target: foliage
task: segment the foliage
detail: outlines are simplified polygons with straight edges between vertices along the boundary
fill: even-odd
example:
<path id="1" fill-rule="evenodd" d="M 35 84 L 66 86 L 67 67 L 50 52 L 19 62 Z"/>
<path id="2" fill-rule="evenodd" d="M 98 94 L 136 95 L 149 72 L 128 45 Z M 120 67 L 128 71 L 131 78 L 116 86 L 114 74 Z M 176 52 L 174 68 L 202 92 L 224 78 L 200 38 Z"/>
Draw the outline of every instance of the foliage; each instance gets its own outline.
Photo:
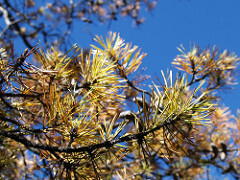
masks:
<path id="1" fill-rule="evenodd" d="M 99 0 L 71 0 L 67 1 L 63 0 L 43 0 L 39 1 L 33 0 L 3 0 L 0 4 L 0 17 L 2 21 L 0 25 L 0 42 L 5 45 L 10 42 L 18 37 L 28 48 L 32 49 L 34 44 L 41 42 L 44 46 L 49 47 L 49 45 L 62 43 L 69 47 L 70 43 L 72 46 L 71 37 L 71 32 L 76 25 L 83 21 L 88 24 L 95 23 L 110 23 L 117 20 L 121 14 L 122 17 L 128 17 L 134 20 L 137 25 L 143 23 L 144 19 L 141 15 L 142 9 L 151 10 L 155 7 L 157 1 L 149 0 L 136 0 L 138 1 L 124 0 L 109 1 Z"/>
<path id="2" fill-rule="evenodd" d="M 93 45 L 89 51 L 83 51 L 75 45 L 65 54 L 54 48 L 45 53 L 40 49 L 34 46 L 30 51 L 26 49 L 20 57 L 14 58 L 13 51 L 1 49 L 0 100 L 0 122 L 1 159 L 0 170 L 2 178 L 16 179 L 23 178 L 76 179 L 159 179 L 168 177 L 188 179 L 199 178 L 210 176 L 209 167 L 216 167 L 223 174 L 229 174 L 233 177 L 239 178 L 240 161 L 238 151 L 239 147 L 240 119 L 231 115 L 228 108 L 219 106 L 219 98 L 216 94 L 220 88 L 231 86 L 234 82 L 234 74 L 239 58 L 225 51 L 221 53 L 215 48 L 201 51 L 200 47 L 193 47 L 191 51 L 187 52 L 182 48 L 182 55 L 176 57 L 173 63 L 177 68 L 187 73 L 174 76 L 171 71 L 167 73 L 162 72 L 162 80 L 159 84 L 155 82 L 146 87 L 140 84 L 149 77 L 137 72 L 144 56 L 137 47 L 127 43 L 116 33 L 110 33 L 106 40 L 101 37 L 96 36 L 97 45 Z"/>

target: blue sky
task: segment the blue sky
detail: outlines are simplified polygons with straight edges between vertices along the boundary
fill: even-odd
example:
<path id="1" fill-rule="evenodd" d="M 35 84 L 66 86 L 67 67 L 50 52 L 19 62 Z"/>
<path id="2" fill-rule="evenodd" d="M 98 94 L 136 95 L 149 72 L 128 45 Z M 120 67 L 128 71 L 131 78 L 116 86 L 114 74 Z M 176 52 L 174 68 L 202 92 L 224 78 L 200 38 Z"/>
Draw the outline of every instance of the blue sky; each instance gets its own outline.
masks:
<path id="1" fill-rule="evenodd" d="M 88 32 L 89 31 L 93 34 L 101 35 L 105 37 L 108 31 L 119 32 L 121 37 L 125 39 L 125 40 L 139 46 L 142 50 L 148 54 L 143 60 L 143 67 L 147 67 L 146 73 L 152 75 L 150 76 L 155 77 L 155 73 L 161 77 L 160 70 L 175 69 L 171 66 L 171 62 L 179 53 L 176 47 L 178 47 L 182 44 L 189 50 L 190 44 L 195 43 L 203 48 L 209 46 L 211 47 L 215 45 L 219 47 L 220 51 L 227 49 L 231 52 L 235 52 L 240 57 L 240 26 L 239 22 L 240 14 L 240 0 L 159 0 L 155 9 L 151 12 L 147 12 L 143 9 L 143 15 L 146 17 L 146 21 L 139 27 L 134 27 L 131 20 L 127 18 L 117 18 L 120 20 L 112 22 L 109 29 L 107 24 L 100 25 L 96 23 L 88 26 L 88 28 L 83 24 L 79 25 L 74 25 L 75 30 L 72 37 L 76 43 L 83 47 L 87 47 L 94 42 Z M 233 114 L 240 105 L 240 92 L 239 94 L 240 85 L 236 85 L 234 90 L 225 90 L 218 95 L 223 96 L 222 104 L 231 108 Z"/>

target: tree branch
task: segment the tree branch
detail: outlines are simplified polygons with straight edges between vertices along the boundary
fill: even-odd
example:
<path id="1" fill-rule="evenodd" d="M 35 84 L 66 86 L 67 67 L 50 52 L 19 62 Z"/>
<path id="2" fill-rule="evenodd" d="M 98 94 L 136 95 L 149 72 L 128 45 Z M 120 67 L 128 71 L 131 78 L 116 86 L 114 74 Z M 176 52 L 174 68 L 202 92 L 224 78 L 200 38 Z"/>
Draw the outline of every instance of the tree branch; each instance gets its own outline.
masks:
<path id="1" fill-rule="evenodd" d="M 0 135 L 10 138 L 24 145 L 28 148 L 29 147 L 36 148 L 44 150 L 59 152 L 71 153 L 74 152 L 91 152 L 97 149 L 104 148 L 108 148 L 113 146 L 118 143 L 124 142 L 128 142 L 134 140 L 138 140 L 143 138 L 149 134 L 155 132 L 167 124 L 165 123 L 164 123 L 152 129 L 138 133 L 131 135 L 124 136 L 117 139 L 112 140 L 101 143 L 83 147 L 67 147 L 69 146 L 64 147 L 60 147 L 48 145 L 40 144 L 32 142 L 26 139 L 25 137 L 13 134 L 9 132 L 2 130 L 0 131 Z"/>

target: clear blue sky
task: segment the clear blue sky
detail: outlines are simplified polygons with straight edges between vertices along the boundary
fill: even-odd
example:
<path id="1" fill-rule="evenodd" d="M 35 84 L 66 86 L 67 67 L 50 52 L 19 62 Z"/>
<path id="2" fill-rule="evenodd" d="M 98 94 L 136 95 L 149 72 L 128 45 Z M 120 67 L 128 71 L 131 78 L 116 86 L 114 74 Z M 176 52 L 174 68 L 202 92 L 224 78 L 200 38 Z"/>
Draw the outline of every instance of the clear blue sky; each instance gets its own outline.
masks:
<path id="1" fill-rule="evenodd" d="M 89 25 L 89 29 L 83 23 L 79 26 L 75 25 L 75 29 L 72 35 L 75 42 L 84 47 L 94 42 L 93 41 L 87 32 L 88 30 L 93 34 L 101 35 L 105 37 L 108 31 L 119 32 L 121 36 L 128 42 L 130 42 L 142 48 L 142 51 L 148 54 L 143 61 L 143 66 L 148 68 L 146 72 L 154 77 L 156 72 L 161 77 L 160 70 L 173 69 L 171 62 L 179 53 L 176 48 L 182 43 L 188 50 L 191 44 L 195 43 L 204 48 L 208 46 L 213 47 L 211 46 L 217 45 L 221 51 L 227 48 L 230 52 L 234 52 L 240 57 L 240 25 L 239 21 L 240 15 L 240 0 L 160 0 L 154 10 L 146 13 L 145 9 L 143 9 L 143 14 L 146 18 L 146 21 L 139 27 L 134 27 L 131 20 L 127 18 L 117 18 L 120 20 L 112 22 L 109 29 L 106 24 L 104 25 L 99 25 L 97 24 Z M 226 106 L 230 106 L 232 110 L 232 113 L 235 113 L 237 108 L 240 108 L 240 85 L 236 85 L 234 90 L 227 90 L 220 93 L 220 95 L 225 99 L 221 102 Z"/>

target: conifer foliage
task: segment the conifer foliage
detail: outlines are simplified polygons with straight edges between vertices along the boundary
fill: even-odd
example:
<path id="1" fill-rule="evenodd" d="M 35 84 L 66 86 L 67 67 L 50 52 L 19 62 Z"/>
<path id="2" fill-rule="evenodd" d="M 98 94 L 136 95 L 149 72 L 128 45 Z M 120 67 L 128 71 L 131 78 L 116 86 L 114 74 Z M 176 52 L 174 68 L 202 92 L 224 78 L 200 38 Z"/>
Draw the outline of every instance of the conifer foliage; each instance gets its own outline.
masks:
<path id="1" fill-rule="evenodd" d="M 75 179 L 159 179 L 167 177 L 190 179 L 209 176 L 209 168 L 217 168 L 223 174 L 228 174 L 235 178 L 239 177 L 240 161 L 238 152 L 240 131 L 240 117 L 231 115 L 227 107 L 223 107 L 219 105 L 218 89 L 233 85 L 235 72 L 239 58 L 235 55 L 225 51 L 220 53 L 217 48 L 202 50 L 195 45 L 188 53 L 183 47 L 179 48 L 182 54 L 173 59 L 173 65 L 184 73 L 174 75 L 171 71 L 167 72 L 161 71 L 162 76 L 160 82 L 153 82 L 144 87 L 141 82 L 146 81 L 148 76 L 143 75 L 139 67 L 146 54 L 141 52 L 138 47 L 125 42 L 119 34 L 110 32 L 106 39 L 96 36 L 95 43 L 90 50 L 84 51 L 74 45 L 68 52 L 64 53 L 52 47 L 49 51 L 45 52 L 36 46 L 29 50 L 25 50 L 17 59 L 12 50 L 1 49 L 0 74 L 0 170 L 1 178 L 14 179 L 18 178 Z"/>

